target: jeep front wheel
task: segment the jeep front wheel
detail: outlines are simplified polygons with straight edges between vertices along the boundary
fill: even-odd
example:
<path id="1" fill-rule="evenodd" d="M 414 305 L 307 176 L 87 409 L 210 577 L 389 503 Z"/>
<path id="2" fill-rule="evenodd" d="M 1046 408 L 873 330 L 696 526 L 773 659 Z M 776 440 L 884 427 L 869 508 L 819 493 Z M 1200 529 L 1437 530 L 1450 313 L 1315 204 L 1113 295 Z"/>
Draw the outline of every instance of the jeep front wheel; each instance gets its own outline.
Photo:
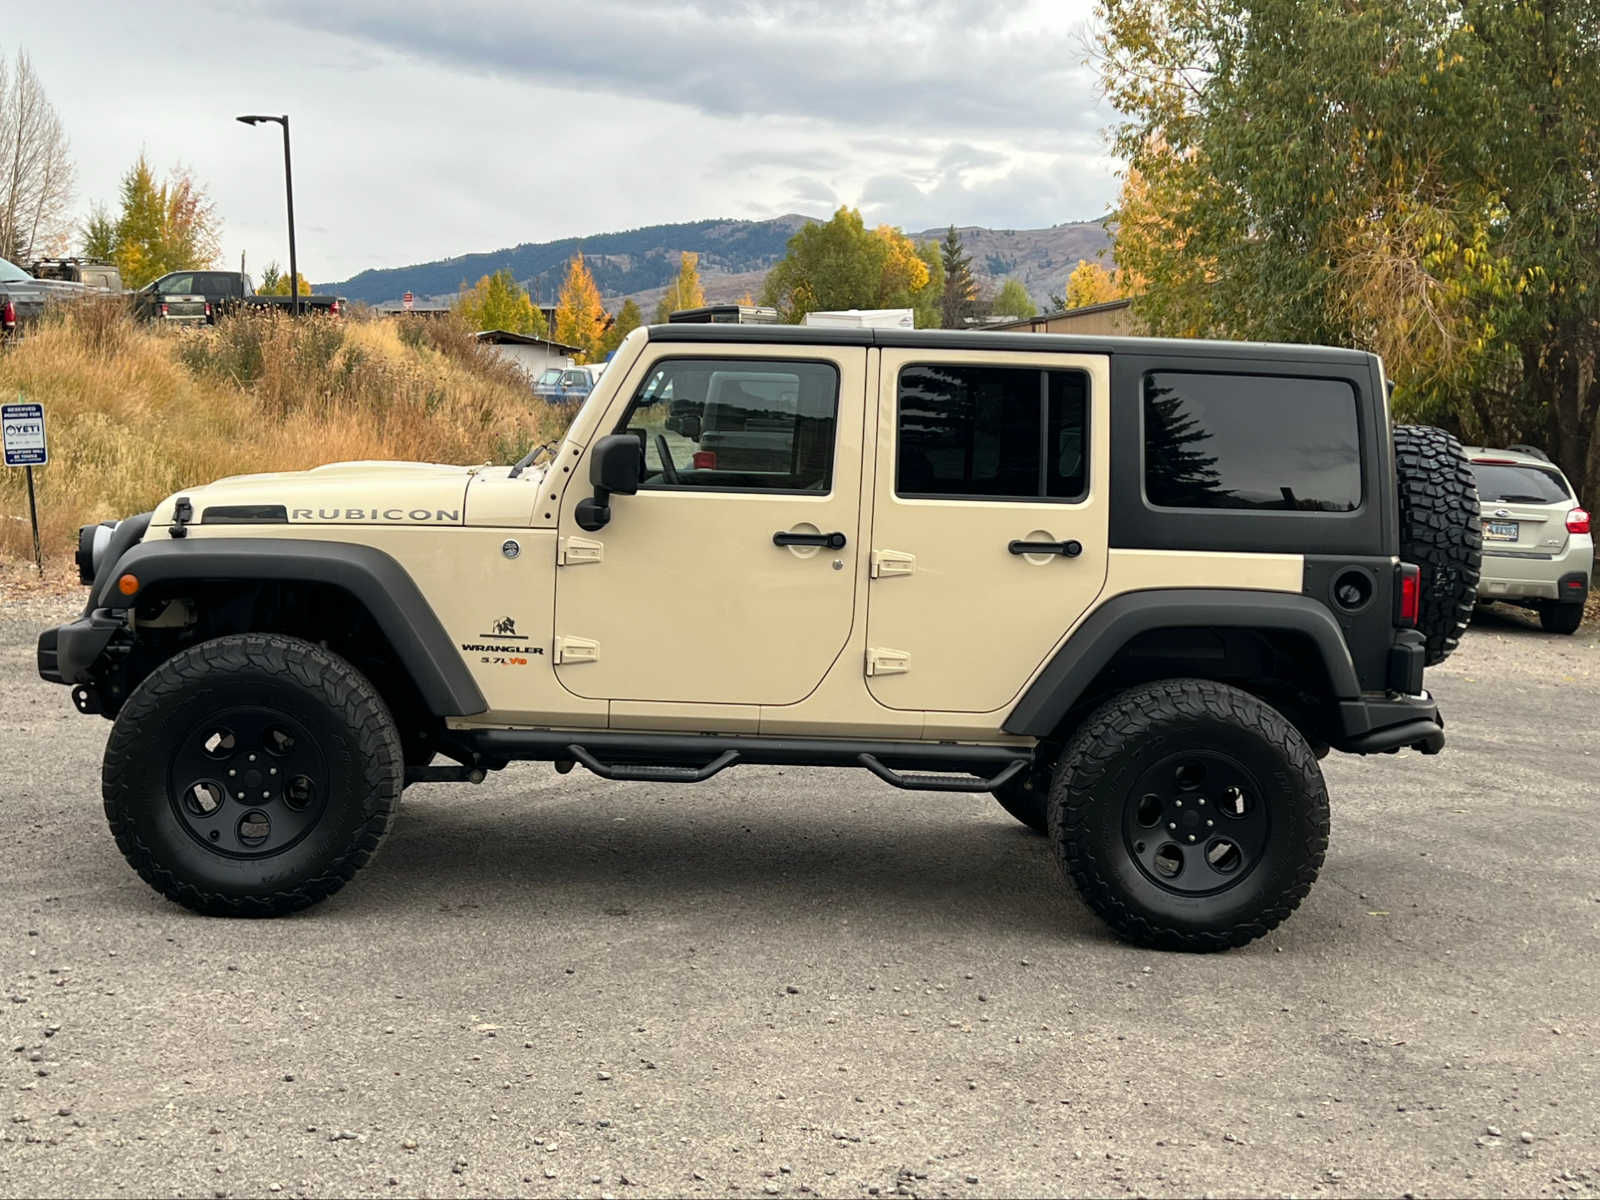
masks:
<path id="1" fill-rule="evenodd" d="M 1123 938 L 1164 950 L 1213 951 L 1244 944 L 1270 931 L 1294 910 L 1307 893 L 1324 859 L 1329 829 L 1328 795 L 1313 752 L 1293 725 L 1274 709 L 1248 693 L 1210 680 L 1178 679 L 1148 684 L 1119 694 L 1089 716 L 1069 743 L 1058 765 L 1049 800 L 1050 836 L 1058 862 L 1088 905 Z"/>
<path id="2" fill-rule="evenodd" d="M 109 825 L 125 858 L 152 887 L 178 903 L 207 915 L 274 916 L 307 907 L 336 892 L 373 854 L 387 832 L 403 784 L 404 762 L 400 738 L 386 706 L 366 678 L 343 659 L 304 640 L 271 634 L 226 636 L 188 648 L 154 670 L 127 699 L 112 729 L 103 765 L 103 797 Z"/>

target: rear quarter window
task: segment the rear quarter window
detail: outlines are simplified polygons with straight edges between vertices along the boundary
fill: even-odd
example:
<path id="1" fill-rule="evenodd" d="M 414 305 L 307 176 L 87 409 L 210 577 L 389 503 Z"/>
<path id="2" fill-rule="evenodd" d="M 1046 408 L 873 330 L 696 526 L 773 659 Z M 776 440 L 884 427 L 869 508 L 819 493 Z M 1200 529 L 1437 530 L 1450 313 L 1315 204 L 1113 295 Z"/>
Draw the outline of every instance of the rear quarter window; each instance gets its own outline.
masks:
<path id="1" fill-rule="evenodd" d="M 1144 481 L 1146 497 L 1153 506 L 1180 509 L 1353 512 L 1362 504 L 1362 475 L 1357 393 L 1353 385 L 1343 380 L 1261 375 L 1156 371 L 1143 377 Z"/>

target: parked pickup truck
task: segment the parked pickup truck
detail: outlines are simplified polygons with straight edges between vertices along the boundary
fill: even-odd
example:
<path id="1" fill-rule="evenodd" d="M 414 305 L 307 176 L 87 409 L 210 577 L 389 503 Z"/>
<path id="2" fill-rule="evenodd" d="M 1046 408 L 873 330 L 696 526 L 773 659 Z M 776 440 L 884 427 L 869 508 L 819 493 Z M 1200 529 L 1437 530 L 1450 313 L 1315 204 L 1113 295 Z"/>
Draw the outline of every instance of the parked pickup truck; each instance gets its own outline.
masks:
<path id="1" fill-rule="evenodd" d="M 12 337 L 25 325 L 40 318 L 49 302 L 81 299 L 86 291 L 81 283 L 36 279 L 7 260 L 0 258 L 0 338 Z"/>
<path id="2" fill-rule="evenodd" d="M 159 321 L 172 324 L 197 325 L 210 324 L 213 319 L 213 306 L 205 296 L 195 292 L 183 283 L 191 276 L 182 274 L 166 276 L 147 285 L 133 294 L 133 308 L 136 319 Z"/>
<path id="3" fill-rule="evenodd" d="M 210 305 L 210 321 L 244 308 L 270 308 L 293 312 L 293 298 L 289 296 L 265 295 L 256 293 L 250 276 L 242 272 L 211 270 L 183 270 L 162 276 L 143 290 L 163 299 L 170 294 L 197 295 Z M 343 300 L 337 296 L 312 294 L 299 296 L 301 312 L 338 316 L 344 306 Z"/>

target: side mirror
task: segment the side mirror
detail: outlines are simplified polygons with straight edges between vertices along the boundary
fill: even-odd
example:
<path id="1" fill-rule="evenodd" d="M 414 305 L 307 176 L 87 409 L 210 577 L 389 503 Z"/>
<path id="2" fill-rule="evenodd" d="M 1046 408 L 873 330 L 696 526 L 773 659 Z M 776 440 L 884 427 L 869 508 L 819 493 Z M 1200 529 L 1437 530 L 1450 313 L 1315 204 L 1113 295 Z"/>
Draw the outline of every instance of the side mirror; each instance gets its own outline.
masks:
<path id="1" fill-rule="evenodd" d="M 643 469 L 643 449 L 640 440 L 631 433 L 609 435 L 598 440 L 591 451 L 589 471 L 594 491 L 593 497 L 580 502 L 575 512 L 576 523 L 586 531 L 596 531 L 608 524 L 611 516 L 609 502 L 611 495 L 632 495 L 637 492 Z"/>

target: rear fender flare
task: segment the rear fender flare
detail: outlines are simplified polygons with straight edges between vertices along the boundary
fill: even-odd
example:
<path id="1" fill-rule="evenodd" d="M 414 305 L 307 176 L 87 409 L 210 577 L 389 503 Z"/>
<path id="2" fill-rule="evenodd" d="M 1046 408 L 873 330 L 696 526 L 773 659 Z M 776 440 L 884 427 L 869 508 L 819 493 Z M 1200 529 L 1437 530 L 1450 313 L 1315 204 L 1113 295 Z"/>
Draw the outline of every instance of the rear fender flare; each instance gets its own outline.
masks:
<path id="1" fill-rule="evenodd" d="M 1350 652 L 1336 620 L 1322 603 L 1300 594 L 1231 589 L 1161 589 L 1122 593 L 1104 602 L 1082 622 L 1013 707 L 1002 727 L 1009 734 L 1050 737 L 1102 670 L 1137 636 L 1154 630 L 1196 628 L 1237 628 L 1289 632 L 1306 637 L 1319 654 L 1337 700 L 1359 699 L 1360 687 Z"/>

